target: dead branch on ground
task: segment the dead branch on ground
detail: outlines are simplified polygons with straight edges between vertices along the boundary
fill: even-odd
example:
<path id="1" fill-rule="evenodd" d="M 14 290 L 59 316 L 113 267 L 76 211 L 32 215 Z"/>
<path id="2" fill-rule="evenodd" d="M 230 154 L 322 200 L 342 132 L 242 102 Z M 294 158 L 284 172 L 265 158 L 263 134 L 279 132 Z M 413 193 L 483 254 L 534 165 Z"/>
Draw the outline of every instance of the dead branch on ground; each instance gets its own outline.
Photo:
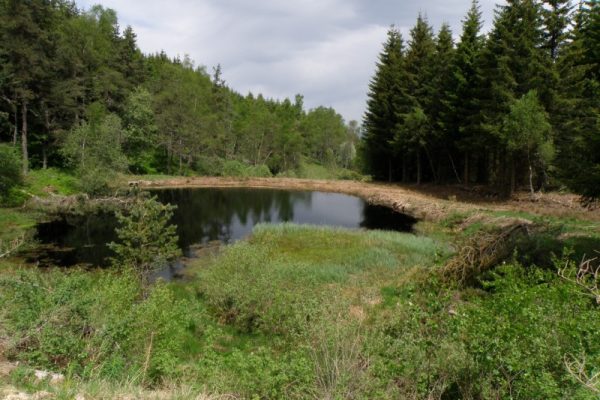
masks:
<path id="1" fill-rule="evenodd" d="M 585 357 L 579 359 L 571 355 L 565 355 L 564 360 L 565 367 L 571 376 L 585 387 L 594 393 L 600 394 L 600 372 L 593 373 L 589 373 L 587 369 Z"/>
<path id="2" fill-rule="evenodd" d="M 567 261 L 564 268 L 560 269 L 558 273 L 560 277 L 576 285 L 582 290 L 582 294 L 594 298 L 597 304 L 600 305 L 600 261 L 599 257 L 588 258 L 584 254 L 584 256 L 579 264 L 576 268 L 572 268 L 571 262 Z"/>
<path id="3" fill-rule="evenodd" d="M 4 241 L 0 240 L 0 259 L 3 258 L 8 257 L 8 256 L 16 251 L 23 245 L 25 241 L 24 236 L 20 236 L 6 243 Z"/>

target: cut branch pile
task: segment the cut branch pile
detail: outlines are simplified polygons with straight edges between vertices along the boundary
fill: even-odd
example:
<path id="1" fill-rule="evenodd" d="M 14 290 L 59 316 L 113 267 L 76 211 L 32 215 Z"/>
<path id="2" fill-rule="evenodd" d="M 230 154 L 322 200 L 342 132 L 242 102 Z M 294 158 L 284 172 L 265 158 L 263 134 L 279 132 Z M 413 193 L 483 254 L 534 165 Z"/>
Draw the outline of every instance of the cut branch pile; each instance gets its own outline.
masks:
<path id="1" fill-rule="evenodd" d="M 507 259 L 513 252 L 516 239 L 523 236 L 529 236 L 530 232 L 530 224 L 526 223 L 519 223 L 504 227 L 499 231 L 491 233 L 488 232 L 479 234 L 471 238 L 460 248 L 458 252 L 441 270 L 442 276 L 445 281 L 465 285 L 473 282 L 476 277 Z"/>

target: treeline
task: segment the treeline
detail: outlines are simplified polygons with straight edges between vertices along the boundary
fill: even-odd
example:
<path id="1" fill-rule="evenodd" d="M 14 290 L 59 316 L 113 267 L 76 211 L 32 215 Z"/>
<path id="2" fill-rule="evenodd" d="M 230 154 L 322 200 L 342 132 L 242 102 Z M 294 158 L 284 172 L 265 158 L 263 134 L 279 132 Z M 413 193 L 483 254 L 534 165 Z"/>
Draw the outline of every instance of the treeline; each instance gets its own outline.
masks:
<path id="1" fill-rule="evenodd" d="M 209 74 L 205 68 L 196 67 L 188 57 L 171 59 L 164 54 L 143 55 L 137 45 L 135 32 L 129 26 L 121 32 L 116 13 L 97 5 L 87 11 L 79 10 L 73 2 L 62 0 L 0 0 L 0 141 L 9 142 L 20 149 L 24 171 L 51 166 L 72 168 L 91 181 L 115 171 L 128 171 L 138 173 L 196 173 L 219 174 L 225 169 L 255 168 L 255 173 L 275 174 L 294 169 L 305 159 L 311 162 L 349 167 L 355 155 L 354 145 L 359 141 L 357 123 L 346 126 L 341 116 L 332 109 L 321 107 L 305 112 L 302 96 L 278 101 L 252 95 L 243 96 L 228 88 L 218 66 Z"/>
<path id="2" fill-rule="evenodd" d="M 419 15 L 406 46 L 399 31 L 391 27 L 371 83 L 364 123 L 365 134 L 363 144 L 365 163 L 369 172 L 380 179 L 408 182 L 450 182 L 486 184 L 496 186 L 505 194 L 512 193 L 518 185 L 527 185 L 532 191 L 550 185 L 566 185 L 587 197 L 600 196 L 600 2 L 587 0 L 575 5 L 570 0 L 510 0 L 496 8 L 492 30 L 486 35 L 481 34 L 482 18 L 478 2 L 474 1 L 464 20 L 460 40 L 455 44 L 449 26 L 444 23 L 436 36 L 424 16 Z"/>

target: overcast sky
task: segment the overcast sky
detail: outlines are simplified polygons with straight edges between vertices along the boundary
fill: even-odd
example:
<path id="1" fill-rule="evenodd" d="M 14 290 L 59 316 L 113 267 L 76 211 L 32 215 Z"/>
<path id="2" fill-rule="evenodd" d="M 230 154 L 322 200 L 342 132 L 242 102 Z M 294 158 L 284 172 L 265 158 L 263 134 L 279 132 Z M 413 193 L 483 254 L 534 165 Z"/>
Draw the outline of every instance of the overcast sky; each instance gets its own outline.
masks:
<path id="1" fill-rule="evenodd" d="M 144 53 L 163 51 L 172 56 L 188 54 L 197 64 L 206 66 L 209 72 L 220 62 L 227 85 L 241 93 L 262 93 L 267 97 L 283 99 L 299 93 L 304 95 L 306 109 L 322 105 L 334 107 L 347 121 L 353 119 L 361 121 L 364 112 L 368 83 L 373 74 L 377 57 L 386 38 L 386 30 L 393 24 L 400 28 L 406 38 L 420 11 L 424 13 L 436 31 L 443 22 L 451 24 L 455 37 L 460 34 L 461 22 L 472 0 L 168 0 L 77 0 L 78 5 L 86 9 L 98 3 L 117 11 L 121 26 L 131 25 L 138 36 L 138 44 Z M 491 25 L 495 0 L 480 0 L 486 31 Z"/>

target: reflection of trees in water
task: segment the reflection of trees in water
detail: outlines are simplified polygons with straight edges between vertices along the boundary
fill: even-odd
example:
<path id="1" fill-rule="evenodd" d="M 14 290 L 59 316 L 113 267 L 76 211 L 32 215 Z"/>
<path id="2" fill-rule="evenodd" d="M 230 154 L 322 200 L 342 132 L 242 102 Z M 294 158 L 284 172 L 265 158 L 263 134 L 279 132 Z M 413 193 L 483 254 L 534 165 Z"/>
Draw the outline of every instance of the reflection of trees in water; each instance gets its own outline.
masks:
<path id="1" fill-rule="evenodd" d="M 409 232 L 412 231 L 414 225 L 417 221 L 416 219 L 408 215 L 397 212 L 388 207 L 369 204 L 365 202 L 363 207 L 362 216 L 362 220 L 360 224 L 361 228 L 372 229 L 389 230 Z"/>
<path id="2" fill-rule="evenodd" d="M 294 207 L 296 203 L 311 204 L 312 192 L 290 192 L 275 190 L 257 189 L 176 189 L 155 192 L 161 201 L 170 203 L 178 206 L 173 219 L 173 223 L 177 224 L 180 238 L 180 245 L 185 248 L 194 243 L 205 242 L 212 240 L 220 240 L 228 242 L 237 238 L 234 231 L 236 219 L 243 226 L 252 225 L 259 222 L 268 222 L 291 221 L 294 217 Z"/>
<path id="3" fill-rule="evenodd" d="M 80 263 L 103 266 L 107 264 L 106 259 L 114 254 L 105 244 L 116 239 L 115 235 L 116 219 L 112 213 L 96 213 L 98 214 L 74 215 L 69 215 L 57 220 L 36 225 L 36 239 L 42 243 L 53 245 L 41 247 L 45 249 L 44 254 L 31 254 L 39 260 L 43 261 L 39 264 L 44 265 L 44 258 L 51 264 L 68 266 Z"/>

